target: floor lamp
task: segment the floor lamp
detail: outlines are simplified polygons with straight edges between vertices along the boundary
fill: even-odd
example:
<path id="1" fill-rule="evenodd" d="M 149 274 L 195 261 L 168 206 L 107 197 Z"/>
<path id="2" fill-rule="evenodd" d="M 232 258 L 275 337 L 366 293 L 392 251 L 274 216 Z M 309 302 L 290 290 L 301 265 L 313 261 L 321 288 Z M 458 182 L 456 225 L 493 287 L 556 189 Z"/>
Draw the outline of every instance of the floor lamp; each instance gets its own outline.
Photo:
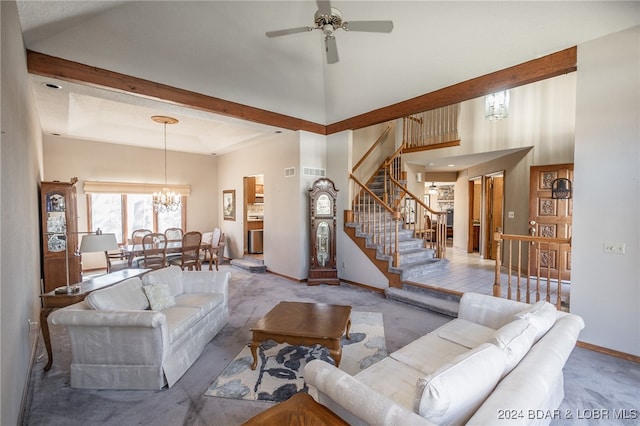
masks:
<path id="1" fill-rule="evenodd" d="M 115 250 L 119 249 L 115 235 L 112 233 L 103 234 L 99 227 L 95 232 L 76 232 L 73 234 L 87 234 L 82 237 L 80 248 L 80 253 L 107 251 Z M 55 289 L 55 294 L 71 294 L 79 291 L 80 287 L 76 285 L 70 287 L 69 276 L 68 243 L 65 247 L 65 252 L 66 256 L 65 260 L 66 274 L 66 286 L 59 287 Z M 64 233 L 66 238 L 68 234 Z"/>

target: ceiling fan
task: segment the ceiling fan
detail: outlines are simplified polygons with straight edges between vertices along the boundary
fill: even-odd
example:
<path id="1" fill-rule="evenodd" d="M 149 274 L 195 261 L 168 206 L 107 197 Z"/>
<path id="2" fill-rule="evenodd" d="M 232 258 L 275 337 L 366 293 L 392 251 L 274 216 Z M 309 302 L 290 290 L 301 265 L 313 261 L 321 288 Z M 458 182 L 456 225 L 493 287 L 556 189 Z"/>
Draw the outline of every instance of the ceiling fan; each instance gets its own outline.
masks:
<path id="1" fill-rule="evenodd" d="M 339 59 L 336 41 L 333 32 L 339 29 L 347 31 L 375 32 L 386 33 L 390 33 L 393 28 L 393 21 L 343 21 L 341 13 L 338 9 L 331 7 L 330 0 L 317 0 L 318 9 L 314 15 L 315 26 L 307 26 L 266 32 L 266 36 L 270 38 L 315 30 L 321 30 L 324 35 L 325 45 L 325 49 L 327 56 L 327 64 L 337 63 Z"/>

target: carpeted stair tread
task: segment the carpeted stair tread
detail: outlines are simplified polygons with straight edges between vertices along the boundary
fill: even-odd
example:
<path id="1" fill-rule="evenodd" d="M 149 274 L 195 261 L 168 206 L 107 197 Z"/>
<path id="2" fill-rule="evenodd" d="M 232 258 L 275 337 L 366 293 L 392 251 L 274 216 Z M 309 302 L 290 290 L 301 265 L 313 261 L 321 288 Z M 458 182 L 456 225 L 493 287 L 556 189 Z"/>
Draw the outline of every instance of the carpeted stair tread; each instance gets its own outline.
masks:
<path id="1" fill-rule="evenodd" d="M 385 289 L 385 296 L 389 299 L 409 304 L 455 318 L 458 314 L 459 302 L 449 298 L 445 298 L 427 294 L 420 292 L 388 287 L 390 288 Z"/>
<path id="2" fill-rule="evenodd" d="M 262 273 L 266 272 L 267 268 L 263 263 L 257 260 L 248 258 L 244 258 L 240 259 L 232 259 L 229 263 L 233 266 L 247 270 L 251 272 Z"/>

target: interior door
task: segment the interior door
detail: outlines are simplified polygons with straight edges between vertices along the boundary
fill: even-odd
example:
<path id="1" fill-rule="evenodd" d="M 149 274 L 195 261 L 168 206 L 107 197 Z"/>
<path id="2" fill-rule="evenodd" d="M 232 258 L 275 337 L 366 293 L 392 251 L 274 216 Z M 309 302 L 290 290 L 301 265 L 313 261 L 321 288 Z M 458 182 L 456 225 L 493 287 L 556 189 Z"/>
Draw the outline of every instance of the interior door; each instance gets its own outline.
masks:
<path id="1" fill-rule="evenodd" d="M 558 178 L 566 178 L 573 182 L 573 163 L 539 166 L 531 166 L 530 171 L 529 215 L 530 235 L 554 238 L 570 238 L 572 234 L 572 198 L 566 199 L 551 199 L 551 183 Z M 536 272 L 539 265 L 541 276 L 557 279 L 561 269 L 561 280 L 570 280 L 570 251 L 562 246 L 558 249 L 553 248 L 538 261 L 538 256 L 530 256 L 530 271 Z"/>
<path id="2" fill-rule="evenodd" d="M 503 230 L 503 215 L 504 193 L 504 177 L 502 173 L 485 176 L 485 229 L 483 230 L 485 251 L 483 257 L 487 259 L 496 260 L 496 243 L 494 240 L 494 234 L 498 229 Z"/>

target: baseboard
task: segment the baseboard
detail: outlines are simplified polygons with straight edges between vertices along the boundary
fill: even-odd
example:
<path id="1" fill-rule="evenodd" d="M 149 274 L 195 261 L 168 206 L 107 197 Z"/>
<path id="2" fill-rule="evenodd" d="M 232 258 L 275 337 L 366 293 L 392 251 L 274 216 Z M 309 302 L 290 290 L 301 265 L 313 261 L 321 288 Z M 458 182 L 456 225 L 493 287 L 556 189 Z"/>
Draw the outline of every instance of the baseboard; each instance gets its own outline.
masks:
<path id="1" fill-rule="evenodd" d="M 29 365 L 28 367 L 22 394 L 18 421 L 18 425 L 24 424 L 25 411 L 27 407 L 27 399 L 30 393 L 32 371 L 35 364 L 37 353 L 37 345 L 40 332 L 39 324 L 29 333 L 30 344 Z"/>
<path id="2" fill-rule="evenodd" d="M 271 270 L 267 268 L 267 273 L 272 274 L 285 279 L 296 282 L 301 283 L 306 282 L 306 279 L 297 279 L 278 273 Z"/>
<path id="3" fill-rule="evenodd" d="M 586 349 L 601 353 L 618 358 L 626 360 L 640 364 L 640 356 L 633 355 L 592 344 L 580 341 L 578 341 L 576 346 Z"/>
<path id="4" fill-rule="evenodd" d="M 384 289 L 379 288 L 360 283 L 345 279 L 341 278 L 340 277 L 340 281 L 347 283 L 354 286 L 358 287 L 375 292 L 379 293 L 384 294 Z"/>

